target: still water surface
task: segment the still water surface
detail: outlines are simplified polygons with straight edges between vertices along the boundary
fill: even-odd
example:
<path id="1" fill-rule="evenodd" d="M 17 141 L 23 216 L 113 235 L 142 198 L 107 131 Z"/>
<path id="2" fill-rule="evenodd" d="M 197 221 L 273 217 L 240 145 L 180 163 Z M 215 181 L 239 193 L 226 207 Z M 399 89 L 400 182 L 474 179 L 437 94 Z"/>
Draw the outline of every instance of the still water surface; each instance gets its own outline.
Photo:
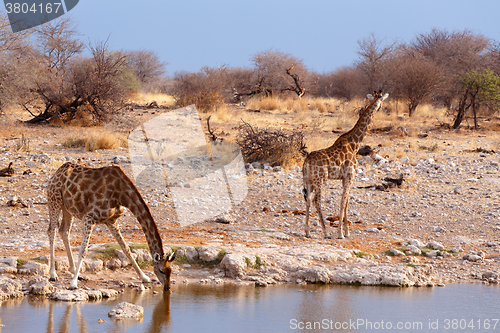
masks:
<path id="1" fill-rule="evenodd" d="M 140 293 L 128 289 L 116 299 L 85 303 L 70 303 L 49 301 L 41 298 L 28 298 L 3 302 L 0 307 L 0 317 L 4 326 L 0 332 L 142 332 L 285 332 L 294 331 L 319 332 L 500 332 L 500 287 L 477 284 L 450 284 L 443 288 L 405 288 L 307 285 L 309 286 L 285 285 L 263 288 L 228 286 L 190 285 L 174 285 L 172 294 L 154 293 L 150 290 Z M 143 320 L 111 320 L 107 315 L 111 308 L 123 300 L 145 307 Z M 99 324 L 98 319 L 105 319 L 105 323 Z"/>

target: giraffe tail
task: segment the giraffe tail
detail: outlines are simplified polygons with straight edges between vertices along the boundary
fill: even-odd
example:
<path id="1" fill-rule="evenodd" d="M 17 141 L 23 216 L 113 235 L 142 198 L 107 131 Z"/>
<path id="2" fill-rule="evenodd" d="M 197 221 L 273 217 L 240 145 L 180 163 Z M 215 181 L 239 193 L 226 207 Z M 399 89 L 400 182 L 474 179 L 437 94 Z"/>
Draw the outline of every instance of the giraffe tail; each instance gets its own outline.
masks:
<path id="1" fill-rule="evenodd" d="M 304 199 L 307 203 L 307 201 L 308 192 L 305 186 L 302 191 L 304 196 Z"/>

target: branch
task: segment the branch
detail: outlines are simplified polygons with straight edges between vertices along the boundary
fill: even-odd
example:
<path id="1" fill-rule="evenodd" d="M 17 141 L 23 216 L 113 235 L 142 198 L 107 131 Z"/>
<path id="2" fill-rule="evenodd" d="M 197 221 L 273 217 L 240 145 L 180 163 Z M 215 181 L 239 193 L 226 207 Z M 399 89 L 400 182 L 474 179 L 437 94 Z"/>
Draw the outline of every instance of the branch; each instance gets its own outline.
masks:
<path id="1" fill-rule="evenodd" d="M 292 64 L 292 66 L 288 69 L 286 71 L 287 74 L 293 79 L 295 83 L 295 87 L 291 87 L 283 89 L 282 91 L 291 90 L 289 91 L 294 91 L 298 96 L 300 98 L 305 94 L 306 90 L 305 88 L 301 87 L 300 79 L 298 75 L 291 72 L 294 68 L 294 65 L 296 64 Z"/>

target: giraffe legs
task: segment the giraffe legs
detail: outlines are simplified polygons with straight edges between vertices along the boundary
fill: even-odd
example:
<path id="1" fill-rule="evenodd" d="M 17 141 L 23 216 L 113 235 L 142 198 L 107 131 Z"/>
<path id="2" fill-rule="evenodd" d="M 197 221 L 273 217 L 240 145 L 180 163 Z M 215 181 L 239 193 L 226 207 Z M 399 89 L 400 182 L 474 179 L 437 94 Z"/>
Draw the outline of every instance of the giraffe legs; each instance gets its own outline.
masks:
<path id="1" fill-rule="evenodd" d="M 71 281 L 69 289 L 78 289 L 78 280 L 79 272 L 81 268 L 83 261 L 87 253 L 89 240 L 90 240 L 91 234 L 94 227 L 93 219 L 88 215 L 83 218 L 84 230 L 82 238 L 82 241 L 79 252 L 79 258 L 72 281 Z"/>
<path id="2" fill-rule="evenodd" d="M 73 221 L 73 217 L 67 210 L 63 205 L 63 215 L 61 224 L 59 227 L 59 233 L 61 237 L 65 247 L 67 253 L 69 264 L 69 269 L 71 273 L 75 274 L 75 267 L 74 260 L 71 249 L 69 241 L 69 236 L 71 229 Z"/>
<path id="3" fill-rule="evenodd" d="M 310 212 L 311 198 L 312 186 L 304 186 L 304 196 L 306 203 L 306 209 L 305 228 L 305 236 L 310 239 L 309 222 Z"/>
<path id="4" fill-rule="evenodd" d="M 134 269 L 137 273 L 143 282 L 149 282 L 152 280 L 147 276 L 146 276 L 140 268 L 135 260 L 132 256 L 131 252 L 129 248 L 126 244 L 116 222 L 117 221 L 115 221 L 111 223 L 107 223 L 107 225 L 110 231 L 113 235 L 118 243 L 121 247 L 124 253 L 131 262 L 132 265 Z"/>
<path id="5" fill-rule="evenodd" d="M 61 207 L 58 205 L 54 205 L 57 207 L 53 207 L 49 202 L 49 214 L 50 220 L 49 225 L 48 232 L 50 247 L 50 281 L 58 281 L 58 276 L 56 272 L 55 265 L 55 244 L 56 229 L 58 225 L 59 216 Z"/>
<path id="6" fill-rule="evenodd" d="M 315 194 L 313 200 L 313 204 L 314 204 L 318 214 L 319 219 L 321 223 L 325 239 L 329 239 L 332 237 L 328 235 L 328 233 L 326 227 L 321 209 L 321 186 L 318 186 L 315 190 Z"/>
<path id="7" fill-rule="evenodd" d="M 348 177 L 343 179 L 343 191 L 341 199 L 340 208 L 339 220 L 339 224 L 338 231 L 339 229 L 338 238 L 343 239 L 345 234 L 345 237 L 350 237 L 349 227 L 349 223 L 347 217 L 349 197 L 349 191 L 353 181 L 353 177 Z M 345 233 L 343 231 L 343 227 L 345 227 Z"/>

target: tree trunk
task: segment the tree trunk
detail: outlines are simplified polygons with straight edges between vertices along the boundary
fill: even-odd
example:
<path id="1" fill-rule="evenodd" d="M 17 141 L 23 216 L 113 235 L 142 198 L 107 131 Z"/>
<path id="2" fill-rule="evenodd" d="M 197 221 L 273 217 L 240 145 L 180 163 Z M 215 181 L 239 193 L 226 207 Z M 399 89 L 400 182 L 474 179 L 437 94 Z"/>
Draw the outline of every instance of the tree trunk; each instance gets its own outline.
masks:
<path id="1" fill-rule="evenodd" d="M 416 109 L 417 105 L 416 103 L 412 102 L 411 101 L 408 105 L 409 117 L 411 117 Z"/>
<path id="2" fill-rule="evenodd" d="M 452 127 L 453 129 L 457 129 L 460 125 L 464 118 L 466 109 L 466 103 L 469 93 L 469 88 L 467 88 L 460 102 L 457 115 L 454 123 Z"/>

